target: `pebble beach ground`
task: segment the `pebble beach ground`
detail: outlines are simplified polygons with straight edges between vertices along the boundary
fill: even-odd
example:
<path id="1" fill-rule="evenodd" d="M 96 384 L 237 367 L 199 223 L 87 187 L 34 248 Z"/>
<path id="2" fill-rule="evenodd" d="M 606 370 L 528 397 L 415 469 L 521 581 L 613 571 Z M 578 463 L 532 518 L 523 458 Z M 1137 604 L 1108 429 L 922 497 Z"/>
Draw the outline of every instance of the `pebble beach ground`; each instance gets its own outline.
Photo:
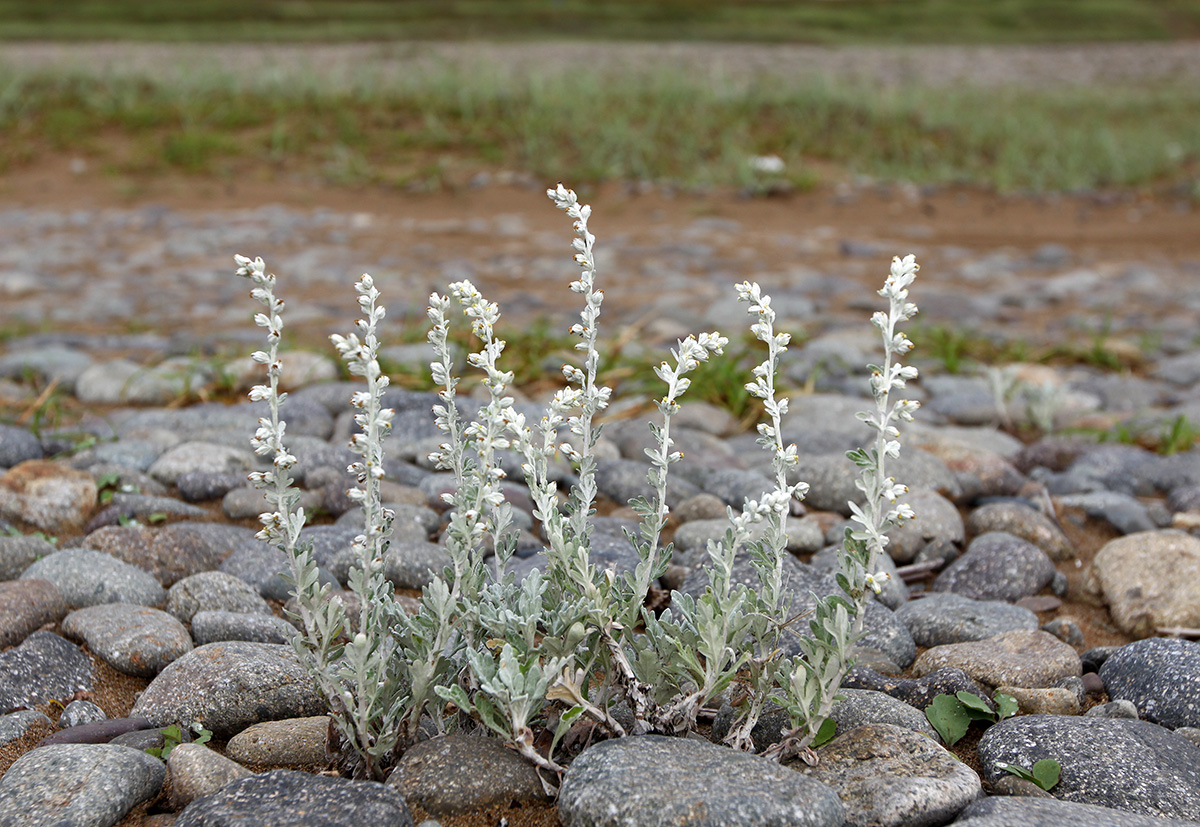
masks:
<path id="1" fill-rule="evenodd" d="M 262 184 L 169 182 L 126 202 L 86 172 L 45 167 L 10 176 L 0 220 L 0 288 L 6 337 L 0 355 L 0 516 L 13 528 L 0 550 L 0 825 L 413 824 L 547 824 L 1078 825 L 1122 827 L 1200 823 L 1200 643 L 1170 633 L 1200 623 L 1200 460 L 1191 428 L 1200 421 L 1200 218 L 1191 202 L 1096 194 L 1041 198 L 855 184 L 774 200 L 616 185 L 591 193 L 607 334 L 629 354 L 653 352 L 691 331 L 718 329 L 732 337 L 747 324 L 731 285 L 756 279 L 798 337 L 782 368 L 794 398 L 786 438 L 798 444 L 810 493 L 790 533 L 789 583 L 800 594 L 829 588 L 829 549 L 844 530 L 855 470 L 843 454 L 867 435 L 852 413 L 867 405 L 864 366 L 878 357 L 868 320 L 892 255 L 914 252 L 923 266 L 911 298 L 923 309 L 912 331 L 922 405 L 895 470 L 917 515 L 889 547 L 896 566 L 929 565 L 925 575 L 894 579 L 868 617 L 868 630 L 818 767 L 779 766 L 696 739 L 639 738 L 596 743 L 576 757 L 553 804 L 518 756 L 490 742 L 434 738 L 407 752 L 387 785 L 322 776 L 327 763 L 323 705 L 288 650 L 280 556 L 253 538 L 262 500 L 244 481 L 257 462 L 247 443 L 262 410 L 240 395 L 257 377 L 245 354 L 261 346 L 246 282 L 233 276 L 232 254 L 262 255 L 277 276 L 295 346 L 284 353 L 293 392 L 285 412 L 307 504 L 325 515 L 308 531 L 326 578 L 344 586 L 358 523 L 346 495 L 351 392 L 323 340 L 354 322 L 353 279 L 371 271 L 389 309 L 385 356 L 400 372 L 429 360 L 419 335 L 427 293 L 468 277 L 520 328 L 566 329 L 574 313 L 569 225 L 534 182 L 517 175 L 485 177 L 454 193 L 401 197 Z M 675 435 L 684 454 L 670 492 L 678 564 L 664 585 L 695 594 L 706 540 L 724 532 L 723 515 L 767 486 L 752 434 L 727 411 L 697 402 L 685 406 Z M 429 394 L 396 388 L 388 396 L 398 424 L 388 444 L 388 497 L 399 516 L 386 572 L 399 589 L 419 589 L 442 560 L 441 477 L 424 457 L 436 443 Z M 601 441 L 596 552 L 619 572 L 637 562 L 619 533 L 645 480 L 646 400 L 627 387 Z M 1000 689 L 1017 698 L 1022 712 L 946 748 L 922 713 L 938 693 Z M 162 744 L 162 726 L 201 721 L 214 740 L 176 748 L 166 764 L 142 750 Z M 1057 759 L 1062 777 L 1048 794 L 999 768 Z M 532 412 L 550 391 L 534 382 L 517 399 Z M 540 546 L 523 544 L 517 571 L 538 565 Z M 991 373 L 972 362 L 984 354 L 1001 362 Z"/>

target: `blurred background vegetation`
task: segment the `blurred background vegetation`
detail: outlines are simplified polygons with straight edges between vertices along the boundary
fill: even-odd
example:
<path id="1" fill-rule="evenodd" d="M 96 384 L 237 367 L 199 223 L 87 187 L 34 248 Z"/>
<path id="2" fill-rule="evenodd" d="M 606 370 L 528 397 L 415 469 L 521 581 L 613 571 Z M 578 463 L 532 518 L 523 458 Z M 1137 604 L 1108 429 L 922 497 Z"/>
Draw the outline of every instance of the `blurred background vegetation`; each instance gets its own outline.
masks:
<path id="1" fill-rule="evenodd" d="M 656 40 L 707 40 L 835 44 L 856 43 L 998 43 L 1067 42 L 1163 39 L 1200 36 L 1200 3 L 1195 0 L 858 0 L 440 0 L 52 0 L 3 0 L 0 4 L 0 39 L 123 39 L 183 41 L 351 41 L 401 39 L 517 39 L 566 37 Z"/>
<path id="2" fill-rule="evenodd" d="M 629 70 L 512 73 L 482 64 L 424 63 L 418 70 L 333 77 L 319 61 L 295 69 L 242 65 L 259 44 L 383 41 L 391 46 L 425 40 L 527 41 L 529 55 L 551 40 L 722 41 L 920 48 L 920 44 L 999 45 L 1183 40 L 1200 37 L 1200 0 L 542 0 L 0 0 L 0 173 L 61 156 L 80 157 L 113 176 L 305 176 L 336 185 L 429 189 L 454 186 L 485 170 L 519 170 L 549 181 L 650 180 L 688 186 L 730 186 L 760 192 L 801 189 L 852 176 L 926 184 L 960 183 L 1003 191 L 1138 188 L 1200 198 L 1200 84 L 1163 82 L 1089 86 L 964 86 L 922 82 L 886 84 L 827 75 L 731 77 L 664 66 L 653 73 Z M 29 64 L 10 55 L 26 42 L 81 40 L 239 44 L 206 62 L 178 63 L 174 54 L 136 70 L 121 65 Z M 782 171 L 766 172 L 754 159 L 778 155 Z"/>

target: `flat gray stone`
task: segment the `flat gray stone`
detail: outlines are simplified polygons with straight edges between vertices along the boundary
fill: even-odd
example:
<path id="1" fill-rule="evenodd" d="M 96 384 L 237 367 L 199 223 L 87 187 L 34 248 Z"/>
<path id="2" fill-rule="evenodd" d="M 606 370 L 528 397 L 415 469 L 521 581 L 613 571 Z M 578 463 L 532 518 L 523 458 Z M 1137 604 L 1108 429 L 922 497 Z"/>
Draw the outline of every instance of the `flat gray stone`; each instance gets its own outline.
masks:
<path id="1" fill-rule="evenodd" d="M 1029 768 L 1038 760 L 1051 758 L 1060 762 L 1062 770 L 1059 782 L 1052 791 L 1055 797 L 1067 801 L 1104 806 L 1146 816 L 1187 819 L 1200 813 L 1200 747 L 1166 729 L 1146 721 L 1053 715 L 1028 715 L 1004 720 L 988 728 L 979 742 L 978 753 L 987 781 L 994 782 L 1007 773 L 996 766 L 999 761 Z"/>
<path id="2" fill-rule="evenodd" d="M 217 571 L 208 571 L 189 576 L 175 583 L 167 593 L 166 610 L 182 622 L 188 623 L 196 613 L 202 611 L 224 611 L 246 613 L 271 614 L 270 606 L 253 587 L 233 575 Z"/>
<path id="3" fill-rule="evenodd" d="M 910 492 L 900 500 L 912 507 L 915 516 L 890 532 L 886 550 L 891 558 L 898 563 L 910 563 L 930 541 L 936 540 L 953 542 L 960 547 L 965 540 L 964 526 L 962 518 L 954 504 L 937 492 L 925 489 L 914 489 L 910 487 Z"/>
<path id="4" fill-rule="evenodd" d="M 90 474 L 56 461 L 33 459 L 20 463 L 6 471 L 0 479 L 0 517 L 18 523 L 26 523 L 53 535 L 76 533 L 84 524 L 97 499 L 97 487 Z"/>
<path id="5" fill-rule="evenodd" d="M 1111 541 L 1097 551 L 1088 579 L 1088 588 L 1103 597 L 1116 624 L 1129 635 L 1141 638 L 1153 636 L 1159 626 L 1177 626 L 1192 627 L 1200 625 L 1200 540 L 1182 531 L 1165 530 L 1134 533 Z"/>
<path id="6" fill-rule="evenodd" d="M 119 822 L 134 806 L 157 795 L 165 779 L 166 769 L 161 761 L 145 753 L 121 746 L 85 744 L 43 746 L 18 758 L 0 780 L 0 824 L 28 827 L 111 827 Z"/>
<path id="7" fill-rule="evenodd" d="M 1003 601 L 981 601 L 951 592 L 932 592 L 917 600 L 912 600 L 896 609 L 895 615 L 909 630 L 918 646 L 927 648 L 946 644 L 987 639 L 1004 632 L 1022 629 L 1029 630 L 1038 629 L 1038 618 L 1032 611 Z"/>
<path id="8" fill-rule="evenodd" d="M 933 585 L 933 590 L 951 592 L 979 600 L 1002 600 L 1011 602 L 1035 594 L 1050 583 L 1055 573 L 1053 562 L 1040 548 L 1016 536 L 1002 532 L 991 532 L 975 537 L 970 543 L 965 553 L 939 574 Z"/>
<path id="9" fill-rule="evenodd" d="M 902 727 L 925 736 L 940 744 L 941 739 L 924 714 L 909 704 L 881 691 L 846 688 L 841 688 L 841 692 L 846 697 L 834 706 L 831 717 L 836 721 L 837 733 L 847 733 L 857 727 L 869 724 L 886 724 Z"/>
<path id="10" fill-rule="evenodd" d="M 181 810 L 196 799 L 216 792 L 231 782 L 251 776 L 251 772 L 234 761 L 202 745 L 187 743 L 178 745 L 169 753 L 166 763 L 171 779 L 170 802 L 174 809 Z"/>
<path id="11" fill-rule="evenodd" d="M 1054 561 L 1068 560 L 1075 556 L 1074 549 L 1061 528 L 1042 512 L 1016 501 L 988 503 L 973 510 L 967 520 L 966 529 L 974 536 L 995 531 L 1007 532 L 1039 547 Z"/>
<path id="12" fill-rule="evenodd" d="M 208 644 L 198 647 L 167 666 L 150 684 L 137 700 L 130 714 L 147 718 L 153 726 L 199 722 L 212 731 L 216 738 L 227 738 L 257 722 L 324 714 L 325 703 L 289 646 L 231 641 Z"/>
<path id="13" fill-rule="evenodd" d="M 1133 703 L 1143 719 L 1172 729 L 1200 726 L 1200 643 L 1181 639 L 1150 638 L 1122 646 L 1106 660 L 1099 673 L 1109 697 L 1113 701 L 1125 700 Z"/>
<path id="14" fill-rule="evenodd" d="M 725 827 L 734 823 L 743 827 L 841 827 L 845 810 L 839 796 L 827 786 L 762 757 L 692 739 L 648 735 L 603 741 L 588 748 L 576 758 L 564 775 L 558 803 L 559 816 L 566 827 L 615 827 L 632 824 L 641 827 Z"/>
<path id="15" fill-rule="evenodd" d="M 0 748 L 22 737 L 36 724 L 43 723 L 48 727 L 53 726 L 53 722 L 45 715 L 35 710 L 29 709 L 25 709 L 0 716 Z"/>
<path id="16" fill-rule="evenodd" d="M 56 622 L 64 617 L 68 611 L 66 602 L 54 584 L 42 579 L 31 578 L 0 582 L 0 648 L 18 645 L 30 634 L 45 624 Z"/>
<path id="17" fill-rule="evenodd" d="M 254 724 L 231 738 L 227 744 L 225 753 L 227 757 L 243 765 L 260 767 L 302 769 L 324 764 L 326 760 L 326 744 L 330 721 L 327 715 L 293 718 Z"/>
<path id="18" fill-rule="evenodd" d="M 234 781 L 211 794 L 195 800 L 185 808 L 175 821 L 174 827 L 212 827 L 216 825 L 270 825 L 274 827 L 359 827 L 412 827 L 413 821 L 405 801 L 398 792 L 382 784 L 368 781 L 355 781 L 288 770 L 275 770 Z"/>
<path id="19" fill-rule="evenodd" d="M 906 728 L 878 722 L 857 727 L 817 750 L 819 764 L 812 768 L 794 760 L 789 766 L 828 785 L 840 795 L 845 809 L 845 824 L 863 827 L 925 827 L 944 824 L 982 793 L 981 781 L 976 773 L 932 739 Z"/>
<path id="20" fill-rule="evenodd" d="M 173 484 L 182 474 L 201 471 L 212 473 L 247 473 L 256 466 L 255 456 L 249 448 L 236 448 L 221 444 L 198 441 L 189 441 L 176 446 L 163 453 L 147 470 L 150 475 L 164 484 Z"/>
<path id="21" fill-rule="evenodd" d="M 63 619 L 62 630 L 64 635 L 85 641 L 92 652 L 121 672 L 141 677 L 154 677 L 168 664 L 192 649 L 192 639 L 187 630 L 175 617 L 161 610 L 125 604 L 106 604 L 77 610 Z"/>
<path id="22" fill-rule="evenodd" d="M 1124 534 L 1130 534 L 1155 530 L 1157 526 L 1142 502 L 1131 495 L 1112 491 L 1087 492 L 1067 494 L 1059 498 L 1059 506 L 1063 509 L 1079 508 L 1090 518 L 1106 523 Z"/>
<path id="23" fill-rule="evenodd" d="M 21 579 L 41 579 L 53 582 L 69 606 L 84 607 L 118 602 L 146 606 L 162 605 L 167 595 L 157 580 L 136 567 L 103 553 L 81 548 L 73 548 L 57 552 L 34 563 L 21 575 Z"/>
<path id="24" fill-rule="evenodd" d="M 297 632 L 293 626 L 281 618 L 265 614 L 222 611 L 200 611 L 191 618 L 191 634 L 196 646 L 221 641 L 246 641 L 275 644 L 287 644 Z"/>
<path id="25" fill-rule="evenodd" d="M 421 741 L 406 750 L 386 783 L 397 789 L 406 800 L 433 816 L 451 816 L 501 803 L 543 800 L 547 798 L 534 766 L 495 738 L 448 735 Z"/>
<path id="26" fill-rule="evenodd" d="M 411 589 L 421 589 L 432 581 L 436 575 L 440 577 L 444 568 L 450 564 L 450 555 L 444 546 L 421 539 L 400 539 L 392 542 L 384 558 L 384 576 L 398 588 Z"/>
<path id="27" fill-rule="evenodd" d="M 1041 630 L 1020 630 L 1003 633 L 984 640 L 939 646 L 926 650 L 913 665 L 913 673 L 919 677 L 945 667 L 960 669 L 979 682 L 992 687 L 1008 685 L 1033 688 L 1048 687 L 1065 677 L 1081 675 L 1081 661 L 1074 649 L 1054 636 Z"/>
<path id="28" fill-rule="evenodd" d="M 99 723 L 107 720 L 107 714 L 97 705 L 87 700 L 75 700 L 66 704 L 57 722 L 60 729 L 67 729 L 86 725 Z"/>
<path id="29" fill-rule="evenodd" d="M 80 649 L 61 637 L 49 631 L 39 631 L 29 635 L 19 647 L 0 653 L 0 709 L 13 709 L 19 707 L 33 707 L 52 700 L 66 703 L 78 691 L 92 691 L 94 675 L 91 661 Z"/>
<path id="30" fill-rule="evenodd" d="M 15 580 L 34 562 L 58 551 L 55 546 L 41 537 L 33 535 L 20 535 L 14 536 L 0 535 L 0 581 Z"/>
<path id="31" fill-rule="evenodd" d="M 8 468 L 27 460 L 44 458 L 41 443 L 37 436 L 26 428 L 0 423 L 0 467 Z"/>
<path id="32" fill-rule="evenodd" d="M 953 823 L 954 827 L 1196 827 L 1200 822 L 1142 816 L 1106 807 L 1061 801 L 1054 798 L 1010 797 L 994 796 L 978 800 L 967 807 Z"/>

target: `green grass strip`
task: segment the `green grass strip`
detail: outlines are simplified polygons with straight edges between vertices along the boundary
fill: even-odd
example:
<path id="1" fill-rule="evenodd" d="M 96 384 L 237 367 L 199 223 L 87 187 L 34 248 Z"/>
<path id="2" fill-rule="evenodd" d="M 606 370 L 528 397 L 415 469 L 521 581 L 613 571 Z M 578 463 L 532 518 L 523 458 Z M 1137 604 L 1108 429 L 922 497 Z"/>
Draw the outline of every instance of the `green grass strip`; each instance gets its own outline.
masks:
<path id="1" fill-rule="evenodd" d="M 97 77 L 69 72 L 32 73 L 0 68 L 0 169 L 14 167 L 49 151 L 89 154 L 116 172 L 154 172 L 172 168 L 196 174 L 227 174 L 249 164 L 319 172 L 335 182 L 404 186 L 423 176 L 436 185 L 447 164 L 524 169 L 545 180 L 592 182 L 619 179 L 672 181 L 687 185 L 752 186 L 762 181 L 750 164 L 754 155 L 779 154 L 793 183 L 810 185 L 815 165 L 832 164 L 849 173 L 920 183 L 965 183 L 1011 190 L 1070 190 L 1099 187 L 1194 186 L 1200 159 L 1200 89 L 1184 87 L 1033 90 L 957 88 L 886 89 L 813 80 L 766 84 L 722 82 L 671 73 L 648 77 L 569 75 L 521 78 L 486 72 L 448 69 L 334 86 L 316 77 L 271 80 L 271 72 L 248 78 L 216 70 L 179 77 Z"/>

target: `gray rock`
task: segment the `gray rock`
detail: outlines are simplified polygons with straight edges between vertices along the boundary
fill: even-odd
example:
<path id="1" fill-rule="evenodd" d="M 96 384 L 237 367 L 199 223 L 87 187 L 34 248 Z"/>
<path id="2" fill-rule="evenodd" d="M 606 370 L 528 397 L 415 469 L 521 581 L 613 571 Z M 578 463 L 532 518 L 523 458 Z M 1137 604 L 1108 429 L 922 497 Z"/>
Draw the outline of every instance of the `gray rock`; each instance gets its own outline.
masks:
<path id="1" fill-rule="evenodd" d="M 934 590 L 951 592 L 979 600 L 1003 600 L 1012 602 L 1037 593 L 1052 581 L 1055 571 L 1053 563 L 1041 549 L 1013 535 L 1002 532 L 991 532 L 975 538 L 969 545 L 966 552 L 938 575 L 933 586 Z"/>
<path id="2" fill-rule="evenodd" d="M 763 494 L 774 488 L 774 482 L 760 471 L 750 471 L 731 468 L 705 469 L 692 479 L 707 493 L 711 493 L 718 497 L 726 504 L 741 512 L 746 499 L 761 501 Z"/>
<path id="3" fill-rule="evenodd" d="M 1041 798 L 1019 797 L 986 797 L 978 800 L 967 807 L 953 823 L 955 827 L 1196 827 L 1198 822 L 1140 816 L 1124 811 L 1099 806 L 1060 801 L 1052 797 Z"/>
<path id="4" fill-rule="evenodd" d="M 85 641 L 92 652 L 121 672 L 141 677 L 152 677 L 160 672 L 166 665 L 192 649 L 192 640 L 187 630 L 176 618 L 164 611 L 125 604 L 107 604 L 76 610 L 66 617 L 62 625 L 63 635 Z"/>
<path id="5" fill-rule="evenodd" d="M 389 548 L 384 559 L 384 576 L 398 588 L 413 589 L 421 589 L 437 576 L 441 576 L 443 569 L 450 564 L 450 555 L 443 546 L 420 539 L 395 540 Z"/>
<path id="6" fill-rule="evenodd" d="M 30 709 L 23 709 L 4 715 L 0 715 L 0 749 L 21 738 L 36 725 L 41 724 L 48 728 L 54 725 L 49 718 L 40 712 Z"/>
<path id="7" fill-rule="evenodd" d="M 1149 496 L 1156 493 L 1153 481 L 1162 460 L 1158 455 L 1134 445 L 1100 445 L 1087 448 L 1071 465 L 1069 471 L 1073 475 L 1097 482 L 1101 489 L 1130 496 Z"/>
<path id="8" fill-rule="evenodd" d="M 177 745 L 169 754 L 166 763 L 171 779 L 170 805 L 179 811 L 198 798 L 214 793 L 231 782 L 251 776 L 251 772 L 232 760 L 202 745 L 186 743 Z"/>
<path id="9" fill-rule="evenodd" d="M 1084 713 L 1086 717 L 1114 718 L 1136 720 L 1140 718 L 1137 707 L 1130 700 L 1118 700 L 1092 707 Z"/>
<path id="10" fill-rule="evenodd" d="M 105 721 L 107 717 L 106 713 L 98 706 L 90 701 L 82 700 L 75 700 L 67 703 L 58 719 L 58 727 L 65 729 Z"/>
<path id="11" fill-rule="evenodd" d="M 244 486 L 247 481 L 247 473 L 241 472 L 189 471 L 178 476 L 174 482 L 181 497 L 190 502 L 208 501 L 222 498 L 231 490 Z"/>
<path id="12" fill-rule="evenodd" d="M 165 587 L 169 587 L 183 577 L 216 567 L 229 551 L 224 543 L 236 543 L 239 536 L 253 543 L 253 532 L 239 527 L 210 523 L 181 522 L 154 529 L 144 526 L 104 526 L 88 534 L 83 540 L 84 547 L 111 555 L 152 575 Z"/>
<path id="13" fill-rule="evenodd" d="M 167 593 L 166 610 L 180 621 L 187 624 L 198 611 L 226 611 L 244 613 L 272 614 L 270 607 L 254 588 L 232 575 L 217 571 L 199 573 L 180 580 Z"/>
<path id="14" fill-rule="evenodd" d="M 113 827 L 135 806 L 156 796 L 164 783 L 166 769 L 162 762 L 145 753 L 121 746 L 85 744 L 69 744 L 37 748 L 17 759 L 0 780 L 0 824 L 19 824 L 23 827 Z"/>
<path id="15" fill-rule="evenodd" d="M 81 650 L 63 638 L 49 631 L 39 631 L 29 635 L 19 647 L 0 653 L 0 708 L 5 710 L 21 707 L 33 707 L 51 700 L 62 702 L 70 698 L 78 691 L 92 691 L 94 677 L 91 662 Z"/>
<path id="16" fill-rule="evenodd" d="M 72 467 L 89 470 L 95 477 L 110 470 L 114 473 L 121 473 L 121 483 L 129 482 L 128 476 L 134 474 L 143 493 L 166 494 L 166 487 L 144 473 L 168 446 L 164 444 L 164 440 L 128 438 L 115 442 L 100 442 L 87 449 L 75 453 L 71 459 Z"/>
<path id="17" fill-rule="evenodd" d="M 453 735 L 436 737 L 417 743 L 405 752 L 387 781 L 388 785 L 398 790 L 406 800 L 433 816 L 452 816 L 501 803 L 543 800 L 547 797 L 534 767 L 496 739 Z"/>
<path id="18" fill-rule="evenodd" d="M 43 451 L 41 443 L 37 437 L 27 429 L 12 425 L 0 424 L 0 467 L 8 468 L 16 465 L 23 461 L 43 458 Z"/>
<path id="19" fill-rule="evenodd" d="M 15 580 L 34 562 L 57 551 L 56 547 L 45 539 L 35 535 L 0 535 L 0 581 Z"/>
<path id="20" fill-rule="evenodd" d="M 904 728 L 923 735 L 940 744 L 940 737 L 924 715 L 911 705 L 880 691 L 847 688 L 843 688 L 844 699 L 835 705 L 831 716 L 836 722 L 838 733 L 847 733 L 856 728 L 868 724 L 886 724 Z"/>
<path id="21" fill-rule="evenodd" d="M 375 827 L 412 827 L 413 822 L 406 803 L 398 792 L 382 784 L 366 781 L 354 781 L 288 770 L 275 770 L 264 774 L 233 781 L 214 793 L 195 800 L 179 814 L 173 827 L 208 827 L 212 825 L 269 824 L 273 827 L 359 827 L 366 824 Z"/>
<path id="22" fill-rule="evenodd" d="M 647 481 L 646 463 L 642 460 L 623 459 L 598 462 L 596 474 L 596 484 L 600 493 L 623 506 L 636 497 L 653 497 L 653 491 Z M 700 489 L 677 476 L 671 476 L 668 481 L 667 494 L 667 505 L 673 508 L 683 501 L 699 493 Z"/>
<path id="23" fill-rule="evenodd" d="M 77 470 L 59 462 L 35 459 L 26 461 L 12 467 L 0 477 L 0 517 L 18 523 L 26 523 L 53 535 L 75 533 L 82 527 L 96 502 L 98 494 L 96 483 L 87 472 Z"/>
<path id="24" fill-rule="evenodd" d="M 1028 768 L 1037 761 L 1048 757 L 1059 761 L 1063 770 L 1053 793 L 1061 800 L 1103 806 L 1147 816 L 1166 818 L 1190 818 L 1200 811 L 1200 748 L 1166 729 L 1144 721 L 1051 715 L 1029 715 L 1004 720 L 990 727 L 979 741 L 978 752 L 987 781 L 992 782 L 1005 772 L 997 767 L 997 761 Z"/>
<path id="25" fill-rule="evenodd" d="M 119 525 L 129 521 L 144 521 L 152 523 L 170 517 L 205 520 L 211 516 L 203 509 L 180 501 L 170 497 L 118 492 L 112 498 L 111 503 L 99 512 L 89 521 L 85 531 L 89 533 L 101 527 Z"/>
<path id="26" fill-rule="evenodd" d="M 987 503 L 972 511 L 967 521 L 966 528 L 974 536 L 996 531 L 1004 532 L 1018 537 L 1039 547 L 1054 561 L 1068 560 L 1075 556 L 1074 550 L 1061 528 L 1040 511 L 1015 501 Z"/>
<path id="27" fill-rule="evenodd" d="M 165 405 L 201 388 L 212 378 L 208 370 L 202 363 L 182 358 L 170 358 L 157 365 L 146 367 L 122 358 L 95 363 L 84 370 L 75 381 L 75 394 L 79 401 L 90 404 L 135 404 L 157 406 Z"/>
<path id="28" fill-rule="evenodd" d="M 213 643 L 198 647 L 169 665 L 155 678 L 137 700 L 131 714 L 147 718 L 153 726 L 199 722 L 212 731 L 215 738 L 226 738 L 259 721 L 318 715 L 325 711 L 324 702 L 313 684 L 312 679 L 288 646 L 232 641 Z"/>
<path id="29" fill-rule="evenodd" d="M 200 471 L 212 473 L 247 473 L 256 466 L 255 455 L 247 448 L 238 448 L 207 442 L 189 441 L 176 446 L 162 454 L 148 469 L 149 474 L 163 483 L 172 484 L 183 474 Z"/>
<path id="30" fill-rule="evenodd" d="M 275 644 L 288 644 L 297 631 L 287 621 L 269 614 L 231 612 L 227 611 L 198 611 L 191 619 L 191 633 L 196 645 L 233 640 Z"/>
<path id="31" fill-rule="evenodd" d="M 283 577 L 289 570 L 290 565 L 286 554 L 277 548 L 263 543 L 257 543 L 236 550 L 220 564 L 219 571 L 236 577 L 253 587 L 262 595 L 271 599 L 286 599 L 289 587 Z M 283 597 L 277 598 L 280 593 Z"/>
<path id="32" fill-rule="evenodd" d="M 1154 635 L 1159 627 L 1200 625 L 1200 540 L 1183 532 L 1169 530 L 1136 533 L 1110 541 L 1097 552 L 1086 582 L 1089 590 L 1100 595 L 1108 605 L 1113 619 L 1122 630 L 1135 637 L 1145 638 Z"/>
<path id="33" fill-rule="evenodd" d="M 1059 498 L 1059 507 L 1065 509 L 1076 508 L 1081 510 L 1089 517 L 1106 523 L 1124 534 L 1155 530 L 1157 526 L 1149 514 L 1145 505 L 1130 495 L 1109 491 L 1097 491 L 1088 493 L 1068 494 Z"/>
<path id="34" fill-rule="evenodd" d="M 46 624 L 56 622 L 67 614 L 67 605 L 58 589 L 49 581 L 38 579 L 0 582 L 0 648 L 18 645 L 31 633 Z"/>
<path id="35" fill-rule="evenodd" d="M 233 736 L 227 744 L 225 753 L 227 757 L 244 765 L 258 767 L 305 769 L 323 765 L 327 762 L 326 748 L 330 719 L 325 715 L 269 721 L 253 725 Z"/>
<path id="36" fill-rule="evenodd" d="M 903 827 L 944 824 L 982 793 L 980 778 L 973 771 L 935 741 L 906 728 L 877 722 L 857 727 L 817 750 L 819 765 L 810 767 L 794 761 L 792 765 L 801 773 L 827 784 L 839 794 L 845 807 L 845 823 L 865 827 Z"/>
<path id="37" fill-rule="evenodd" d="M 1032 611 L 1001 601 L 979 601 L 951 592 L 932 592 L 917 600 L 912 600 L 896 609 L 896 616 L 909 630 L 916 644 L 927 648 L 946 644 L 987 639 L 1001 633 L 1021 629 L 1029 630 L 1038 628 L 1038 618 Z"/>
<path id="38" fill-rule="evenodd" d="M 1181 639 L 1149 638 L 1123 646 L 1106 660 L 1099 673 L 1110 699 L 1114 701 L 1126 700 L 1132 702 L 1145 720 L 1173 729 L 1200 726 L 1200 643 Z"/>
<path id="39" fill-rule="evenodd" d="M 93 362 L 92 356 L 75 348 L 58 345 L 46 345 L 27 349 L 23 348 L 11 350 L 0 357 L 0 375 L 8 378 L 19 379 L 31 373 L 45 383 L 56 381 L 71 390 L 76 380 Z"/>
<path id="40" fill-rule="evenodd" d="M 961 547 L 965 540 L 964 526 L 962 518 L 954 504 L 936 492 L 923 489 L 914 489 L 910 487 L 910 492 L 900 500 L 913 508 L 915 516 L 890 532 L 886 549 L 890 557 L 898 563 L 910 563 L 930 541 L 936 540 L 952 542 Z"/>
<path id="41" fill-rule="evenodd" d="M 21 575 L 21 579 L 43 579 L 54 584 L 69 606 L 83 607 L 119 602 L 145 606 L 161 605 L 167 597 L 158 581 L 138 568 L 106 554 L 86 549 L 66 549 L 35 562 Z"/>
<path id="42" fill-rule="evenodd" d="M 874 597 L 877 601 L 893 611 L 907 603 L 910 598 L 910 589 L 898 573 L 896 564 L 890 555 L 881 555 L 876 565 L 876 572 L 884 572 L 890 576 L 882 585 L 879 593 Z M 808 564 L 822 574 L 833 575 L 838 571 L 843 545 L 839 543 L 825 548 L 811 557 Z M 789 538 L 791 532 L 789 523 Z"/>
<path id="43" fill-rule="evenodd" d="M 1051 687 L 1062 678 L 1081 675 L 1080 660 L 1074 649 L 1042 630 L 1019 630 L 999 634 L 985 640 L 937 646 L 927 650 L 913 663 L 913 673 L 919 677 L 945 667 L 960 669 L 981 683 L 993 687 L 1008 685 L 1029 688 Z"/>
<path id="44" fill-rule="evenodd" d="M 558 814 L 566 827 L 597 827 L 601 825 L 636 824 L 648 827 L 684 824 L 706 827 L 733 824 L 772 827 L 815 825 L 838 827 L 843 824 L 844 806 L 836 793 L 825 785 L 761 757 L 695 740 L 650 735 L 598 742 L 576 757 L 564 776 L 558 802 Z"/>

